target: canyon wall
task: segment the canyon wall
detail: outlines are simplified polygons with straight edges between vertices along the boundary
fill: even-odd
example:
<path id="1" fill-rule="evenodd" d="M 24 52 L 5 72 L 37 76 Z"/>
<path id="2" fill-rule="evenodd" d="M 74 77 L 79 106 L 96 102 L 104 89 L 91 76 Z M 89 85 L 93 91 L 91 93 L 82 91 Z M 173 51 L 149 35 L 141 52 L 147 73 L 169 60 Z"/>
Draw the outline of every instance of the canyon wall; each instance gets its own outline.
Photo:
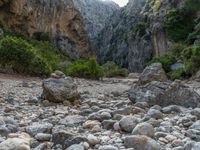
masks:
<path id="1" fill-rule="evenodd" d="M 0 0 L 0 18 L 6 25 L 11 30 L 18 33 L 23 34 L 31 37 L 35 33 L 40 32 L 44 32 L 49 33 L 52 40 L 64 53 L 68 53 L 72 59 L 87 58 L 94 55 L 94 51 L 91 46 L 92 38 L 97 36 L 102 28 L 104 27 L 105 21 L 118 7 L 117 4 L 104 2 L 97 0 L 82 1 L 78 0 Z"/>

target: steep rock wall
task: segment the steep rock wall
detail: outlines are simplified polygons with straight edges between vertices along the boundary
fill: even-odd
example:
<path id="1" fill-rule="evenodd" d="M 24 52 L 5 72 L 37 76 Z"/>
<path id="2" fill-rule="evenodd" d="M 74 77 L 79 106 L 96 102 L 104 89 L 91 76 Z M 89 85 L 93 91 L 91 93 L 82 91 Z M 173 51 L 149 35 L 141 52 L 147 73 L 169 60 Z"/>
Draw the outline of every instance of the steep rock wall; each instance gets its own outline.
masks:
<path id="1" fill-rule="evenodd" d="M 99 34 L 105 26 L 107 20 L 113 13 L 114 12 L 118 11 L 120 7 L 118 5 L 111 1 L 93 0 L 73 0 L 75 8 L 79 9 L 77 10 L 82 14 L 86 27 L 87 32 L 88 30 L 88 34 L 90 39 L 94 39 L 98 37 Z"/>
<path id="2" fill-rule="evenodd" d="M 168 0 L 130 0 L 127 6 L 121 9 L 111 17 L 103 31 L 99 37 L 97 47 L 99 47 L 99 62 L 104 63 L 107 61 L 112 61 L 116 62 L 120 66 L 129 68 L 129 72 L 141 72 L 145 66 L 146 62 L 152 58 L 152 56 L 160 56 L 166 54 L 168 47 L 172 44 L 163 26 L 164 19 L 166 14 L 169 9 L 176 8 L 181 6 L 184 0 L 178 0 L 174 1 Z"/>
<path id="3" fill-rule="evenodd" d="M 140 18 L 139 16 L 142 9 L 144 5 L 145 0 L 130 0 L 127 6 L 126 6 L 122 8 L 109 19 L 106 26 L 105 27 L 97 40 L 98 42 L 97 47 L 99 47 L 99 53 L 98 55 L 100 63 L 104 63 L 107 61 L 114 61 L 119 65 L 123 67 L 128 67 L 133 55 L 136 58 L 132 61 L 136 61 L 135 59 L 137 59 L 135 56 L 141 54 L 137 54 L 136 50 L 130 57 L 130 48 L 132 48 L 135 46 L 131 46 L 132 42 L 133 33 L 132 32 L 134 29 L 136 24 L 139 22 Z M 140 56 L 139 60 L 138 61 L 143 61 L 143 56 Z"/>
<path id="4" fill-rule="evenodd" d="M 18 0 L 0 0 L 0 16 L 3 21 L 7 25 L 9 29 L 15 32 L 29 36 L 31 36 L 37 32 L 49 32 L 53 42 L 60 48 L 65 52 L 69 54 L 71 58 L 76 59 L 83 58 L 87 58 L 95 54 L 91 46 L 91 38 L 97 35 L 99 31 L 95 31 L 98 26 L 102 26 L 99 29 L 103 28 L 105 23 L 105 19 L 111 15 L 113 11 L 117 9 L 112 3 L 108 5 L 99 0 L 95 0 L 95 4 L 90 1 L 86 2 L 77 0 Z M 92 10 L 89 12 L 91 15 L 95 14 L 101 18 L 93 21 L 91 24 L 94 26 L 94 30 L 92 29 L 90 24 L 88 20 L 91 20 L 87 16 L 88 10 Z M 95 6 L 102 7 L 101 13 Z M 110 11 L 102 13 L 105 9 Z"/>
<path id="5" fill-rule="evenodd" d="M 11 30 L 25 35 L 32 36 L 36 32 L 49 32 L 51 35 L 51 37 L 56 44 L 68 52 L 72 58 L 86 57 L 86 55 L 90 54 L 89 46 L 89 42 L 85 28 L 84 23 L 83 25 L 81 14 L 73 7 L 73 3 L 71 0 L 65 1 L 59 0 L 55 1 L 41 0 L 37 1 L 33 0 L 12 0 L 9 2 L 2 6 L 1 7 L 0 13 L 4 21 Z"/>

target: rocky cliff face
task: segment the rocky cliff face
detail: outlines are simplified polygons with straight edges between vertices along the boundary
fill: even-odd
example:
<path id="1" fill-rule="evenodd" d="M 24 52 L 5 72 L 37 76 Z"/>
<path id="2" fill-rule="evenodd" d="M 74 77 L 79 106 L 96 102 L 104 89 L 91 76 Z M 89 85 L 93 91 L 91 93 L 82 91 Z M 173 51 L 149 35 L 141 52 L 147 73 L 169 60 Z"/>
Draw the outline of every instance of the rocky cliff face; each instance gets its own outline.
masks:
<path id="1" fill-rule="evenodd" d="M 113 2 L 111 1 L 93 0 L 73 0 L 75 8 L 79 9 L 78 10 L 82 15 L 86 26 L 86 30 L 88 31 L 89 38 L 93 40 L 98 37 L 99 34 L 105 26 L 107 19 L 115 12 L 119 10 L 119 6 Z"/>
<path id="2" fill-rule="evenodd" d="M 24 34 L 30 36 L 37 32 L 49 32 L 54 43 L 65 52 L 69 53 L 70 57 L 75 59 L 82 58 L 86 58 L 94 54 L 91 48 L 91 38 L 95 37 L 98 33 L 100 29 L 104 27 L 104 23 L 106 18 L 110 16 L 117 7 L 116 5 L 104 3 L 98 0 L 93 0 L 87 1 L 71 0 L 36 0 L 0 0 L 0 16 L 10 30 Z M 101 8 L 99 12 L 99 8 Z M 97 19 L 90 19 L 95 18 Z"/>
<path id="3" fill-rule="evenodd" d="M 165 30 L 163 26 L 164 19 L 166 14 L 169 9 L 180 7 L 183 1 L 183 0 L 172 1 L 168 0 L 130 0 L 127 6 L 123 8 L 117 13 L 109 20 L 107 25 L 99 37 L 98 43 L 99 51 L 99 62 L 103 63 L 109 60 L 114 61 L 119 65 L 124 67 L 128 67 L 130 72 L 141 72 L 144 67 L 146 62 L 153 56 L 159 56 L 165 54 L 170 44 L 170 41 Z"/>
<path id="4" fill-rule="evenodd" d="M 0 17 L 11 30 L 22 33 L 31 37 L 34 33 L 41 32 L 49 32 L 54 43 L 65 52 L 67 52 L 72 59 L 87 58 L 95 54 L 97 48 L 98 52 L 98 56 L 99 62 L 103 64 L 107 61 L 113 61 L 123 67 L 129 68 L 129 72 L 141 72 L 145 66 L 146 62 L 152 58 L 152 56 L 159 56 L 165 54 L 168 48 L 171 44 L 168 34 L 164 28 L 164 19 L 168 11 L 174 8 L 177 8 L 182 6 L 184 0 L 178 0 L 174 1 L 170 0 L 129 0 L 128 5 L 122 8 L 110 1 L 94 0 L 32 0 L 0 0 Z M 2 32 L 0 29 L 0 35 Z"/>
<path id="5" fill-rule="evenodd" d="M 140 52 L 138 53 L 133 42 L 137 40 L 131 38 L 133 38 L 133 37 L 132 33 L 136 25 L 140 20 L 139 16 L 141 12 L 145 2 L 144 0 L 131 0 L 126 7 L 122 8 L 118 12 L 113 15 L 106 26 L 103 30 L 98 40 L 99 52 L 99 60 L 101 63 L 105 63 L 107 61 L 114 61 L 119 65 L 124 67 L 133 66 L 134 68 L 135 69 L 130 69 L 130 71 L 138 71 L 141 67 L 137 66 L 140 65 L 139 62 L 142 63 L 146 58 L 145 59 L 146 52 Z M 140 43 L 139 46 L 141 46 L 141 44 L 146 44 L 144 43 Z M 139 67 L 139 69 L 136 69 L 135 66 Z M 133 50 L 130 50 L 135 48 L 136 50 L 131 51 Z M 139 64 L 137 64 L 136 60 L 137 58 L 138 63 Z M 138 49 L 138 44 L 137 47 Z"/>

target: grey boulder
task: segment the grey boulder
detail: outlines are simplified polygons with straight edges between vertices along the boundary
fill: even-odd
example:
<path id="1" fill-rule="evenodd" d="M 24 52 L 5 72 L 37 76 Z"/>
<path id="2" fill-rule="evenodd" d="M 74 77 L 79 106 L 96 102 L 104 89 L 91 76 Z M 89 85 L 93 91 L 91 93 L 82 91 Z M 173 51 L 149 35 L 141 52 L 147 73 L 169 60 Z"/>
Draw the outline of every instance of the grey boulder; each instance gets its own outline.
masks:
<path id="1" fill-rule="evenodd" d="M 153 81 L 144 85 L 135 84 L 132 87 L 129 91 L 129 98 L 133 103 L 142 102 L 147 102 L 150 106 L 157 105 L 164 107 L 166 106 L 173 105 L 177 105 L 186 107 L 190 107 L 195 108 L 199 105 L 200 99 L 200 95 L 192 89 L 191 88 L 186 86 L 178 81 L 178 80 L 171 83 L 172 82 L 167 82 Z"/>
<path id="2" fill-rule="evenodd" d="M 149 137 L 154 137 L 154 129 L 152 125 L 148 123 L 145 122 L 143 123 L 138 124 L 133 130 L 132 133 L 134 135 L 145 135 Z"/>
<path id="3" fill-rule="evenodd" d="M 134 128 L 135 128 L 138 123 L 138 119 L 136 117 L 132 116 L 125 116 L 127 117 L 123 117 L 119 122 L 119 125 L 120 127 L 123 131 L 131 133 Z"/>
<path id="4" fill-rule="evenodd" d="M 162 64 L 160 63 L 154 63 L 149 66 L 147 66 L 139 77 L 139 82 L 140 84 L 144 84 L 148 83 L 152 81 L 166 81 L 167 79 L 165 72 L 162 67 Z"/>
<path id="5" fill-rule="evenodd" d="M 43 86 L 42 84 L 43 90 L 43 92 L 42 97 L 47 100 L 51 102 L 55 102 L 56 103 L 68 101 L 70 102 L 74 102 L 75 100 L 79 99 L 79 94 L 77 90 L 77 86 L 73 78 L 69 77 L 65 77 L 67 78 L 60 78 L 58 79 L 54 78 L 50 78 L 43 81 Z"/>

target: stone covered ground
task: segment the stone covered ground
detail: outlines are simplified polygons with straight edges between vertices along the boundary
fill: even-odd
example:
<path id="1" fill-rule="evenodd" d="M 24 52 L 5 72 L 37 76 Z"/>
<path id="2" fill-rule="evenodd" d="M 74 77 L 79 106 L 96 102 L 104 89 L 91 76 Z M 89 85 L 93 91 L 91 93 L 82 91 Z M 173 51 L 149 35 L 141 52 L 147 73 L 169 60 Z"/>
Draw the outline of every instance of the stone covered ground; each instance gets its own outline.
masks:
<path id="1" fill-rule="evenodd" d="M 150 107 L 146 102 L 138 102 L 134 104 L 128 99 L 128 91 L 133 84 L 137 82 L 138 78 L 126 79 L 105 79 L 102 81 L 93 81 L 82 79 L 75 79 L 80 93 L 80 97 L 81 103 L 74 106 L 67 106 L 69 105 L 51 103 L 46 100 L 41 100 L 42 88 L 42 80 L 38 78 L 32 78 L 0 74 L 0 150 L 9 150 L 13 148 L 13 150 L 43 150 L 94 150 L 135 150 L 163 150 L 200 150 L 200 120 L 200 108 L 186 108 L 179 106 L 171 106 L 163 107 L 156 105 Z M 200 82 L 196 81 L 187 81 L 187 84 L 196 90 L 200 95 Z"/>

